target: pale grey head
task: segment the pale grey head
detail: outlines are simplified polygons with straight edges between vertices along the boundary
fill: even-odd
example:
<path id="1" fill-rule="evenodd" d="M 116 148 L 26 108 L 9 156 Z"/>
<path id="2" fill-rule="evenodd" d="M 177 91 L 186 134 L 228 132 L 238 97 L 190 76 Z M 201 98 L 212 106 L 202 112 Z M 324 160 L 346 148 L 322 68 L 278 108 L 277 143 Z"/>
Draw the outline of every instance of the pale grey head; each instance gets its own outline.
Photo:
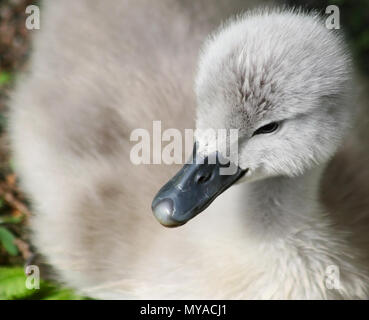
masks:
<path id="1" fill-rule="evenodd" d="M 279 175 L 290 176 L 299 175 L 317 164 L 327 161 L 337 150 L 349 125 L 353 109 L 350 104 L 351 88 L 351 63 L 341 37 L 336 30 L 328 30 L 319 16 L 296 11 L 258 10 L 241 16 L 226 23 L 207 40 L 201 53 L 195 87 L 197 96 L 197 117 L 196 126 L 200 129 L 239 129 L 238 170 L 236 178 L 226 183 L 235 183 L 243 173 L 244 177 L 243 181 L 261 179 Z M 166 210 L 164 216 L 170 217 L 171 225 L 181 225 L 204 208 L 193 203 L 191 214 L 182 211 L 181 200 L 176 198 L 170 210 Z M 218 180 L 207 179 L 208 186 L 202 200 L 209 203 L 219 194 Z M 163 195 L 160 191 L 153 203 L 153 210 L 159 221 L 166 225 L 157 198 L 163 199 Z M 176 179 L 165 186 L 165 198 L 170 198 L 168 190 L 183 182 Z M 193 189 L 198 199 L 199 189 L 194 180 L 197 172 L 187 178 L 193 180 Z M 202 135 L 197 135 L 197 140 L 205 139 Z M 204 171 L 203 166 L 196 171 Z M 223 186 L 222 191 L 230 185 Z M 212 189 L 215 184 L 218 190 Z"/>

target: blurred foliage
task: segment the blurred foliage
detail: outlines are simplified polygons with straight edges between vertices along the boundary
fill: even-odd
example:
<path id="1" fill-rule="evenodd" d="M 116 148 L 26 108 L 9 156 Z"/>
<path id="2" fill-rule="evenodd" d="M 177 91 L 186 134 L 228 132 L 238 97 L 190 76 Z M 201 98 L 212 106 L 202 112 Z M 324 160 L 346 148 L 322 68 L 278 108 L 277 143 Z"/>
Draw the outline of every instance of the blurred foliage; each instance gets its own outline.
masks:
<path id="1" fill-rule="evenodd" d="M 13 256 L 16 256 L 18 253 L 18 249 L 16 245 L 15 244 L 15 236 L 5 227 L 0 226 L 0 242 L 1 244 L 8 253 L 9 254 Z"/>
<path id="2" fill-rule="evenodd" d="M 17 256 L 19 253 L 18 247 L 17 247 L 15 242 L 16 238 L 10 230 L 9 225 L 16 224 L 20 223 L 22 221 L 22 217 L 18 216 L 19 217 L 8 215 L 1 215 L 0 218 L 0 246 L 2 246 L 10 256 Z M 4 208 L 5 204 L 4 198 L 0 198 L 0 210 Z"/>
<path id="3" fill-rule="evenodd" d="M 10 73 L 4 71 L 0 73 L 0 89 L 1 87 L 1 86 L 6 85 L 10 83 L 11 79 L 12 78 Z"/>
<path id="4" fill-rule="evenodd" d="M 51 283 L 40 279 L 40 289 L 28 289 L 26 286 L 26 275 L 24 269 L 20 267 L 0 267 L 0 300 L 28 299 L 35 300 L 78 300 L 85 299 L 84 297 L 77 295 L 71 290 L 66 288 L 60 288 Z"/>
<path id="5" fill-rule="evenodd" d="M 27 231 L 29 218 L 31 214 L 26 199 L 18 187 L 17 180 L 13 167 L 8 145 L 9 145 L 6 133 L 7 121 L 7 102 L 14 83 L 15 76 L 26 68 L 27 60 L 29 53 L 30 32 L 25 28 L 25 9 L 27 5 L 39 3 L 34 0 L 0 0 L 0 266 L 0 299 L 48 299 L 59 300 L 70 299 L 82 299 L 79 295 L 74 294 L 72 290 L 63 288 L 51 282 L 41 280 L 40 289 L 30 290 L 25 287 L 26 276 L 21 266 L 32 261 L 32 264 L 38 264 L 37 258 L 29 240 L 29 235 Z M 41 273 L 45 276 L 48 270 L 42 270 L 44 265 L 40 264 Z"/>
<path id="6" fill-rule="evenodd" d="M 294 6 L 300 6 L 307 9 L 314 9 L 319 11 L 323 15 L 325 15 L 325 10 L 327 6 L 332 5 L 338 6 L 340 13 L 340 23 L 341 27 L 346 34 L 346 38 L 351 48 L 355 60 L 360 71 L 369 76 L 369 0 L 288 0 L 279 2 Z"/>

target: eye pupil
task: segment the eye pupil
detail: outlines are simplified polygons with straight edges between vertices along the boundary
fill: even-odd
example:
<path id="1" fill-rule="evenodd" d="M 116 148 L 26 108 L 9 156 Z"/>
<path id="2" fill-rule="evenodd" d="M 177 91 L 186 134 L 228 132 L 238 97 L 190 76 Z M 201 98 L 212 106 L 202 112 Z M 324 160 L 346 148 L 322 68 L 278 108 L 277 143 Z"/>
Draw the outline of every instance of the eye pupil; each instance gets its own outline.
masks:
<path id="1" fill-rule="evenodd" d="M 273 132 L 279 127 L 279 124 L 277 122 L 273 122 L 271 123 L 270 123 L 257 129 L 254 133 L 253 135 L 260 134 L 265 134 Z"/>

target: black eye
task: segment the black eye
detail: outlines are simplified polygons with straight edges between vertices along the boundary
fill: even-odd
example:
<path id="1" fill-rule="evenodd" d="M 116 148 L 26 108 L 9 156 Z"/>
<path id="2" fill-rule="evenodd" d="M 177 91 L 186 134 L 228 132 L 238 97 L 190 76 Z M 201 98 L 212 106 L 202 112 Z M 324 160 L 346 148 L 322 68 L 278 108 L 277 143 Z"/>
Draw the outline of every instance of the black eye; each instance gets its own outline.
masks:
<path id="1" fill-rule="evenodd" d="M 278 129 L 279 125 L 279 123 L 275 122 L 271 122 L 273 123 L 270 123 L 257 129 L 253 134 L 253 135 L 260 134 L 265 134 L 273 132 Z"/>

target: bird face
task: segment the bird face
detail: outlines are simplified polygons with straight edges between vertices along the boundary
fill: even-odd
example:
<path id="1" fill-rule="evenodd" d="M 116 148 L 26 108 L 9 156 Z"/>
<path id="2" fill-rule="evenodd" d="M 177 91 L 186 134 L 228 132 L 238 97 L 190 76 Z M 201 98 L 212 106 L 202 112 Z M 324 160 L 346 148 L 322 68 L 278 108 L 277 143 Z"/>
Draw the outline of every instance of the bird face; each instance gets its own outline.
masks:
<path id="1" fill-rule="evenodd" d="M 219 121 L 219 113 L 204 112 L 207 117 L 198 116 L 197 127 L 201 129 L 195 138 L 200 146 L 213 146 L 203 151 L 204 157 L 215 152 L 222 152 L 229 149 L 228 145 L 234 146 L 230 140 L 218 139 L 214 142 L 206 133 L 209 128 L 213 129 L 214 124 L 222 121 L 227 132 L 232 130 L 237 132 L 237 155 L 233 155 L 232 162 L 247 172 L 244 180 L 252 181 L 277 176 L 294 176 L 302 174 L 307 170 L 318 164 L 326 162 L 335 152 L 340 145 L 349 123 L 350 113 L 336 106 L 345 99 L 335 96 L 323 96 L 316 99 L 316 106 L 311 106 L 311 101 L 292 99 L 288 101 L 281 99 L 279 106 L 267 111 L 263 111 L 259 114 L 253 113 L 252 105 L 233 108 L 229 104 L 226 108 L 233 109 L 223 120 Z M 290 106 L 292 100 L 291 113 L 287 110 Z M 296 109 L 295 105 L 301 107 L 301 111 Z M 233 106 L 234 100 L 228 99 Z"/>
<path id="2" fill-rule="evenodd" d="M 350 76 L 350 63 L 339 36 L 326 28 L 319 18 L 296 12 L 283 12 L 271 11 L 248 14 L 228 23 L 209 38 L 202 51 L 196 81 L 197 107 L 196 138 L 199 148 L 195 148 L 195 156 L 207 159 L 215 155 L 215 159 L 228 157 L 224 150 L 236 150 L 228 160 L 236 169 L 232 171 L 231 178 L 225 179 L 215 173 L 199 188 L 196 178 L 205 172 L 219 169 L 222 165 L 218 159 L 211 169 L 208 164 L 185 166 L 172 180 L 167 183 L 154 199 L 153 212 L 162 224 L 173 226 L 183 224 L 200 212 L 220 193 L 244 176 L 243 182 L 277 176 L 297 176 L 317 164 L 327 161 L 337 149 L 348 126 L 352 109 L 348 100 L 351 85 Z M 237 131 L 237 139 L 219 139 L 207 133 L 211 131 Z"/>

